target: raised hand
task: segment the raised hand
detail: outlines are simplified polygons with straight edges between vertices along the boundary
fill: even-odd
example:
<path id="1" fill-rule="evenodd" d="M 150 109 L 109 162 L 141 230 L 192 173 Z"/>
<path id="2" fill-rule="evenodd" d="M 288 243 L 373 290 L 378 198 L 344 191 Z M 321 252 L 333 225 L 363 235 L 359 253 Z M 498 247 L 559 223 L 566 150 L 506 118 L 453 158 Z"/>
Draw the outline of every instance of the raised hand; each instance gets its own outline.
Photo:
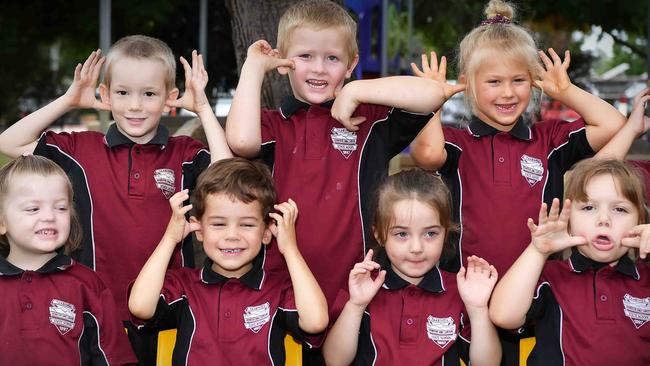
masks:
<path id="1" fill-rule="evenodd" d="M 639 257 L 642 259 L 646 259 L 650 250 L 650 224 L 641 224 L 643 225 L 638 225 L 629 230 L 625 237 L 621 239 L 621 244 L 626 247 L 635 248 L 639 249 Z"/>
<path id="2" fill-rule="evenodd" d="M 467 268 L 462 266 L 457 276 L 458 291 L 467 309 L 471 307 L 476 308 L 487 307 L 491 294 L 497 281 L 498 275 L 497 270 L 484 259 L 476 256 L 469 256 Z"/>
<path id="3" fill-rule="evenodd" d="M 83 64 L 79 64 L 75 67 L 73 82 L 68 89 L 65 94 L 69 108 L 91 108 L 101 110 L 110 110 L 110 105 L 102 102 L 96 98 L 96 91 L 98 78 L 105 59 L 101 54 L 101 50 L 98 49 L 90 54 Z"/>
<path id="4" fill-rule="evenodd" d="M 246 62 L 251 62 L 256 63 L 262 67 L 265 72 L 267 72 L 280 67 L 286 67 L 292 69 L 295 67 L 293 61 L 289 59 L 280 58 L 280 52 L 276 49 L 272 48 L 268 42 L 264 40 L 258 40 L 248 47 Z"/>
<path id="5" fill-rule="evenodd" d="M 541 203 L 539 214 L 539 223 L 536 225 L 533 220 L 529 217 L 527 224 L 531 234 L 531 240 L 534 247 L 543 255 L 548 256 L 552 254 L 574 246 L 584 245 L 588 244 L 586 238 L 579 236 L 571 236 L 568 232 L 568 221 L 570 216 L 571 206 L 571 202 L 569 199 L 565 200 L 561 213 L 559 207 L 559 199 L 555 198 L 552 203 L 551 209 L 547 216 L 547 204 Z"/>
<path id="6" fill-rule="evenodd" d="M 352 115 L 359 105 L 359 101 L 355 99 L 346 87 L 344 87 L 339 91 L 334 92 L 335 99 L 331 109 L 331 113 L 332 117 L 341 123 L 344 127 L 350 131 L 355 131 L 359 130 L 358 125 L 366 121 L 366 117 L 360 116 L 352 117 Z"/>
<path id="7" fill-rule="evenodd" d="M 650 117 L 645 114 L 646 103 L 650 103 L 650 88 L 644 88 L 640 93 L 636 95 L 634 99 L 634 103 L 632 111 L 628 119 L 627 125 L 633 128 L 638 136 L 646 132 L 650 129 Z"/>
<path id="8" fill-rule="evenodd" d="M 192 65 L 190 66 L 186 59 L 181 56 L 180 61 L 184 68 L 185 80 L 185 91 L 182 97 L 174 101 L 169 102 L 167 106 L 187 109 L 198 114 L 205 110 L 212 110 L 205 92 L 205 88 L 208 82 L 208 75 L 205 69 L 202 56 L 195 49 L 192 53 Z"/>
<path id="9" fill-rule="evenodd" d="M 570 52 L 566 49 L 563 61 L 553 49 L 549 47 L 548 52 L 551 58 L 542 51 L 538 52 L 545 69 L 540 76 L 540 80 L 535 80 L 535 85 L 552 98 L 556 99 L 566 90 L 571 86 L 571 82 L 567 72 L 570 64 Z"/>
<path id="10" fill-rule="evenodd" d="M 191 204 L 183 207 L 183 202 L 189 199 L 189 191 L 185 189 L 174 194 L 169 200 L 170 206 L 172 210 L 172 215 L 166 230 L 165 235 L 176 243 L 181 242 L 189 233 L 200 229 L 200 224 L 196 222 L 189 223 L 186 219 L 185 214 L 191 210 L 193 206 Z"/>
<path id="11" fill-rule="evenodd" d="M 384 282 L 386 274 L 386 270 L 380 270 L 374 281 L 371 276 L 372 272 L 380 269 L 380 265 L 372 260 L 373 252 L 371 248 L 366 255 L 363 262 L 357 263 L 350 272 L 348 284 L 349 288 L 350 299 L 349 302 L 357 306 L 365 308 L 374 297 Z"/>
<path id="12" fill-rule="evenodd" d="M 298 208 L 296 204 L 292 199 L 288 199 L 288 201 L 283 203 L 274 205 L 274 208 L 281 213 L 269 212 L 270 217 L 274 219 L 275 223 L 270 226 L 272 234 L 276 237 L 279 251 L 284 255 L 289 250 L 297 250 L 297 246 L 295 228 L 295 224 L 298 214 Z"/>
<path id="13" fill-rule="evenodd" d="M 425 53 L 421 55 L 422 70 L 419 69 L 415 62 L 410 64 L 410 65 L 414 75 L 420 77 L 430 79 L 439 82 L 444 91 L 445 98 L 448 99 L 457 93 L 465 90 L 466 86 L 465 84 L 447 84 L 446 71 L 447 61 L 445 56 L 441 56 L 439 64 L 438 62 L 437 55 L 434 51 L 430 51 L 430 62 Z"/>

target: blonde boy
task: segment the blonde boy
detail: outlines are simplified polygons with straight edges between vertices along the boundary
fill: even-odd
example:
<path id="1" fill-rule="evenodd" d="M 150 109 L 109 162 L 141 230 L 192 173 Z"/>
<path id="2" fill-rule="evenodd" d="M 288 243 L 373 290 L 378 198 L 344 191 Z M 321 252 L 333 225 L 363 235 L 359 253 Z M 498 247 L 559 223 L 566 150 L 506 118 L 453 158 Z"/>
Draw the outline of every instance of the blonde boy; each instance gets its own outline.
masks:
<path id="1" fill-rule="evenodd" d="M 355 22 L 344 9 L 329 1 L 306 1 L 294 5 L 286 11 L 279 23 L 277 50 L 261 39 L 250 46 L 227 122 L 226 135 L 233 152 L 248 157 L 260 156 L 272 166 L 279 202 L 292 197 L 304 212 L 297 224 L 297 236 L 304 256 L 330 303 L 334 300 L 338 289 L 346 284 L 348 271 L 363 258 L 366 248 L 366 240 L 371 240 L 369 199 L 382 177 L 386 176 L 389 160 L 407 146 L 427 122 L 428 116 L 413 114 L 399 109 L 427 113 L 441 105 L 454 91 L 436 81 L 412 77 L 395 77 L 351 82 L 343 88 L 344 80 L 350 77 L 358 61 Z M 265 72 L 275 69 L 288 76 L 294 94 L 285 99 L 278 110 L 260 110 L 260 91 Z M 268 267 L 272 270 L 282 269 L 283 265 L 276 249 L 272 245 L 269 249 Z"/>
<path id="2" fill-rule="evenodd" d="M 75 192 L 75 199 L 83 229 L 83 243 L 77 257 L 80 261 L 95 270 L 112 291 L 118 305 L 120 319 L 129 320 L 126 298 L 127 286 L 136 276 L 164 232 L 166 223 L 171 212 L 167 200 L 177 191 L 194 187 L 197 177 L 211 161 L 230 156 L 220 127 L 204 93 L 208 78 L 200 54 L 192 53 L 192 66 L 181 56 L 181 62 L 185 68 L 186 90 L 182 98 L 178 99 L 179 91 L 175 86 L 175 62 L 172 52 L 164 42 L 150 37 L 137 35 L 123 38 L 114 44 L 107 55 L 104 81 L 99 87 L 101 101 L 95 98 L 96 83 L 104 60 L 99 50 L 92 52 L 83 65 L 76 65 L 73 82 L 66 93 L 48 105 L 20 120 L 0 135 L 0 152 L 13 157 L 26 153 L 43 155 L 57 162 L 71 178 Z M 79 108 L 92 108 L 111 111 L 115 121 L 105 135 L 98 132 L 65 133 L 43 132 L 49 125 L 65 113 Z M 170 137 L 167 129 L 159 124 L 161 115 L 172 107 L 181 107 L 196 111 L 203 124 L 212 156 L 199 142 L 187 137 Z M 193 264 L 191 246 L 181 246 L 176 250 L 170 265 L 174 267 Z"/>

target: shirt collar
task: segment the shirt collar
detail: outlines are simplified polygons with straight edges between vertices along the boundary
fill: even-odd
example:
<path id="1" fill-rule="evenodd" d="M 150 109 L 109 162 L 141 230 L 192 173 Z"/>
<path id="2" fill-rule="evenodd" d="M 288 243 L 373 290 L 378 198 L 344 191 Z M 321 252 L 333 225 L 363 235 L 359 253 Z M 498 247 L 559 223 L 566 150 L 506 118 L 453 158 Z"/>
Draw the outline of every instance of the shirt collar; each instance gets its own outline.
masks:
<path id="1" fill-rule="evenodd" d="M 477 116 L 473 115 L 470 122 L 469 127 L 470 132 L 474 135 L 480 137 L 490 135 L 494 135 L 500 132 L 502 132 L 480 120 Z M 520 117 L 516 122 L 512 129 L 509 131 L 507 133 L 518 139 L 527 141 L 532 138 L 531 130 L 526 124 L 523 117 Z"/>
<path id="2" fill-rule="evenodd" d="M 280 112 L 282 116 L 286 119 L 290 117 L 300 109 L 309 109 L 312 105 L 308 103 L 299 100 L 293 95 L 287 95 L 283 100 L 280 107 Z M 335 99 L 331 99 L 319 105 L 324 108 L 330 109 Z"/>
<path id="3" fill-rule="evenodd" d="M 105 137 L 106 142 L 110 149 L 111 148 L 121 145 L 132 145 L 136 143 L 133 141 L 119 131 L 115 123 L 110 125 Z M 156 133 L 152 139 L 146 144 L 151 144 L 164 146 L 167 145 L 169 138 L 169 132 L 166 127 L 159 123 Z"/>
<path id="4" fill-rule="evenodd" d="M 596 271 L 608 264 L 595 261 L 581 254 L 577 249 L 573 248 L 569 261 L 571 267 L 574 272 L 583 272 L 589 269 L 593 269 Z M 635 280 L 639 280 L 640 276 L 635 263 L 626 255 L 623 255 L 618 261 L 618 263 L 614 266 L 614 270 L 622 274 L 635 279 Z"/>
<path id="5" fill-rule="evenodd" d="M 250 271 L 246 273 L 239 278 L 234 278 L 249 288 L 256 290 L 260 290 L 264 281 L 265 273 L 263 268 L 266 254 L 266 245 L 263 245 L 259 252 L 252 262 L 253 266 Z M 201 271 L 201 281 L 207 284 L 216 284 L 218 285 L 223 284 L 232 279 L 233 278 L 226 277 L 212 270 L 212 265 L 213 261 L 209 258 L 206 258 L 203 269 Z"/>
<path id="6" fill-rule="evenodd" d="M 70 267 L 74 262 L 71 258 L 62 254 L 58 254 L 47 262 L 40 268 L 33 272 L 39 273 L 46 274 L 63 271 Z M 0 255 L 0 276 L 19 276 L 23 274 L 25 270 L 15 266 L 6 260 L 6 258 Z"/>
<path id="7" fill-rule="evenodd" d="M 425 291 L 433 293 L 439 293 L 445 291 L 443 280 L 438 265 L 429 270 L 425 275 L 417 287 Z M 384 262 L 388 264 L 384 267 L 387 272 L 383 287 L 390 290 L 399 290 L 412 284 L 405 280 L 395 273 L 387 258 Z"/>

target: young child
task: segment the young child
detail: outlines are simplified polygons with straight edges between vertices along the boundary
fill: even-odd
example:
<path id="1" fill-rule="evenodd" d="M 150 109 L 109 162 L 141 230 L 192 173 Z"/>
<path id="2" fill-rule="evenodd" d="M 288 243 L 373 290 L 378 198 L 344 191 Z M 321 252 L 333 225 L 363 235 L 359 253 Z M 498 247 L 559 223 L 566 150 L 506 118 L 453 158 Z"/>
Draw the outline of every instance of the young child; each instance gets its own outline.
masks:
<path id="1" fill-rule="evenodd" d="M 629 247 L 648 247 L 647 236 L 650 231 L 645 224 L 645 235 L 630 233 L 649 221 L 642 178 L 631 168 L 621 161 L 588 159 L 577 163 L 567 184 L 565 201 L 561 213 L 559 200 L 554 198 L 549 215 L 545 202 L 540 207 L 538 225 L 528 218 L 528 225 L 532 238 L 529 245 L 498 284 L 491 299 L 490 316 L 497 326 L 511 329 L 535 323 L 536 345 L 528 360 L 528 365 L 650 365 L 650 351 L 647 345 L 650 338 L 650 327 L 646 326 L 650 304 L 650 268 L 647 263 L 635 263 L 626 255 Z M 572 247 L 571 257 L 564 261 L 547 261 L 548 255 Z"/>
<path id="2" fill-rule="evenodd" d="M 187 189 L 177 193 L 169 200 L 173 213 L 166 232 L 158 246 L 141 271 L 130 291 L 129 308 L 134 316 L 146 321 L 145 327 L 153 327 L 169 321 L 174 322 L 178 330 L 173 356 L 173 364 L 202 365 L 268 364 L 285 365 L 284 336 L 289 333 L 316 346 L 319 337 L 309 336 L 323 331 L 328 323 L 327 304 L 322 292 L 298 250 L 294 227 L 299 212 L 293 199 L 275 206 L 276 196 L 271 175 L 264 164 L 239 158 L 221 160 L 212 165 L 200 176 L 191 205 L 183 206 L 183 202 L 189 199 Z M 175 247 L 190 231 L 195 231 L 208 257 L 202 269 L 176 269 L 165 272 Z M 263 267 L 267 255 L 264 246 L 270 242 L 272 235 L 277 238 L 278 249 L 286 261 L 290 278 L 267 272 Z M 193 208 L 193 215 L 188 223 L 184 215 Z M 279 213 L 271 212 L 274 207 Z"/>
<path id="3" fill-rule="evenodd" d="M 57 162 L 71 178 L 75 192 L 76 204 L 84 232 L 81 251 L 75 258 L 96 271 L 113 292 L 122 320 L 129 320 L 126 296 L 126 290 L 156 246 L 157 238 L 161 238 L 170 213 L 168 199 L 177 191 L 193 188 L 199 173 L 213 161 L 230 156 L 223 133 L 204 93 L 208 78 L 200 54 L 192 53 L 192 66 L 181 57 L 185 71 L 186 91 L 182 98 L 177 99 L 179 92 L 175 87 L 176 66 L 173 54 L 167 45 L 158 39 L 137 35 L 123 38 L 114 44 L 107 55 L 104 81 L 99 87 L 101 102 L 95 99 L 97 79 L 104 60 L 99 50 L 93 52 L 83 64 L 76 67 L 72 84 L 66 93 L 48 105 L 17 122 L 0 135 L 0 151 L 13 157 L 27 152 L 45 156 Z M 59 133 L 47 132 L 38 137 L 50 124 L 66 112 L 78 108 L 110 109 L 115 120 L 105 135 L 99 132 Z M 199 142 L 187 137 L 170 137 L 166 128 L 160 124 L 161 115 L 173 106 L 195 111 L 202 121 L 212 155 Z M 191 241 L 174 252 L 170 267 L 193 266 Z"/>
<path id="4" fill-rule="evenodd" d="M 1 342 L 0 365 L 124 365 L 136 362 L 118 314 L 112 294 L 97 274 L 67 256 L 79 243 L 81 234 L 74 208 L 72 186 L 64 171 L 53 162 L 43 157 L 29 155 L 19 157 L 0 169 L 0 280 L 0 336 Z"/>
<path id="5" fill-rule="evenodd" d="M 417 165 L 424 168 L 438 170 L 452 193 L 454 216 L 461 223 L 461 230 L 453 242 L 458 242 L 456 255 L 445 263 L 446 268 L 455 271 L 462 265 L 461 260 L 473 254 L 482 257 L 495 266 L 503 274 L 522 252 L 530 234 L 523 228 L 516 227 L 503 230 L 503 224 L 535 215 L 540 202 L 550 203 L 553 197 L 562 197 L 563 175 L 575 162 L 590 156 L 604 145 L 624 123 L 624 117 L 611 105 L 572 84 L 567 74 L 571 56 L 566 51 L 563 60 L 550 48 L 547 54 L 538 50 L 533 39 L 525 29 L 513 23 L 513 8 L 502 0 L 491 0 L 485 10 L 487 19 L 462 39 L 459 52 L 459 81 L 466 86 L 465 94 L 474 114 L 467 129 L 443 128 L 439 123 L 431 124 L 412 142 L 412 156 Z M 537 87 L 545 94 L 576 111 L 582 118 L 573 122 L 554 120 L 543 121 L 529 126 L 523 116 L 531 100 L 533 87 Z M 425 71 L 435 76 L 436 67 L 424 64 Z"/>
<path id="6" fill-rule="evenodd" d="M 279 22 L 276 51 L 264 40 L 250 45 L 225 129 L 228 142 L 234 153 L 248 157 L 260 154 L 263 160 L 272 166 L 279 202 L 293 197 L 303 211 L 296 229 L 302 252 L 330 303 L 346 282 L 347 271 L 334 269 L 350 268 L 364 257 L 368 240 L 372 240 L 369 215 L 372 211 L 368 201 L 381 178 L 387 175 L 389 160 L 405 148 L 427 122 L 428 116 L 403 111 L 428 113 L 437 108 L 454 92 L 452 87 L 427 78 L 399 77 L 354 81 L 343 87 L 344 80 L 350 76 L 358 60 L 355 22 L 343 8 L 333 2 L 312 0 L 297 3 L 287 10 Z M 285 99 L 278 110 L 260 110 L 260 91 L 265 72 L 275 69 L 288 75 L 293 94 Z M 270 246 L 268 264 L 271 270 L 281 270 L 284 265 L 275 246 Z"/>
<path id="7" fill-rule="evenodd" d="M 489 319 L 487 305 L 493 288 L 497 280 L 497 270 L 483 259 L 476 257 L 468 257 L 468 266 L 455 275 L 438 268 L 439 257 L 448 244 L 448 233 L 453 230 L 449 193 L 443 182 L 418 168 L 391 176 L 379 187 L 373 231 L 385 253 L 382 266 L 372 260 L 372 249 L 368 253 L 363 262 L 356 264 L 349 275 L 349 291 L 340 290 L 333 313 L 340 314 L 329 332 L 323 350 L 327 365 L 422 365 L 459 365 L 460 356 L 466 364 L 479 365 L 497 365 L 502 357 L 496 330 Z M 373 280 L 372 272 L 383 268 Z M 468 351 L 470 324 L 472 341 Z"/>

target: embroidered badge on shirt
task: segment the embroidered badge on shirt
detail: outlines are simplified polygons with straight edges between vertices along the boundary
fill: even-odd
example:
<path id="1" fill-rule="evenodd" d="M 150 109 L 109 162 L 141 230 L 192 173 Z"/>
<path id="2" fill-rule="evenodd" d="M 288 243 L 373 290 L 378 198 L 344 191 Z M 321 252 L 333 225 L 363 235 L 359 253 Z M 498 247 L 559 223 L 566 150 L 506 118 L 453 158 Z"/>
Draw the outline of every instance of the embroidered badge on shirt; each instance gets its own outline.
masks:
<path id="1" fill-rule="evenodd" d="M 171 169 L 164 168 L 166 169 L 158 169 L 154 171 L 154 178 L 157 186 L 162 192 L 166 199 L 170 199 L 175 192 L 175 178 L 174 171 Z"/>
<path id="2" fill-rule="evenodd" d="M 270 305 L 268 302 L 260 305 L 246 307 L 243 315 L 245 328 L 253 331 L 254 333 L 258 333 L 261 328 L 270 321 Z"/>
<path id="3" fill-rule="evenodd" d="M 650 318 L 650 297 L 641 298 L 637 298 L 632 296 L 626 293 L 623 300 L 624 310 L 624 315 L 631 319 L 634 325 L 637 329 L 641 328 Z"/>
<path id="4" fill-rule="evenodd" d="M 344 128 L 339 128 L 333 127 L 331 131 L 331 135 L 332 145 L 335 149 L 339 150 L 346 159 L 357 149 L 357 137 L 356 132 L 350 131 Z"/>
<path id="5" fill-rule="evenodd" d="M 439 318 L 428 315 L 427 322 L 426 326 L 428 338 L 430 339 L 441 348 L 445 348 L 450 342 L 455 340 L 457 336 L 456 333 L 456 329 L 453 317 Z"/>
<path id="6" fill-rule="evenodd" d="M 524 154 L 521 158 L 521 173 L 528 183 L 532 187 L 543 179 L 544 173 L 544 168 L 543 164 L 541 160 Z"/>
<path id="7" fill-rule="evenodd" d="M 74 328 L 76 315 L 75 312 L 75 305 L 65 302 L 61 300 L 53 299 L 50 304 L 49 311 L 50 315 L 49 319 L 50 323 L 56 326 L 61 335 L 64 335 Z"/>

